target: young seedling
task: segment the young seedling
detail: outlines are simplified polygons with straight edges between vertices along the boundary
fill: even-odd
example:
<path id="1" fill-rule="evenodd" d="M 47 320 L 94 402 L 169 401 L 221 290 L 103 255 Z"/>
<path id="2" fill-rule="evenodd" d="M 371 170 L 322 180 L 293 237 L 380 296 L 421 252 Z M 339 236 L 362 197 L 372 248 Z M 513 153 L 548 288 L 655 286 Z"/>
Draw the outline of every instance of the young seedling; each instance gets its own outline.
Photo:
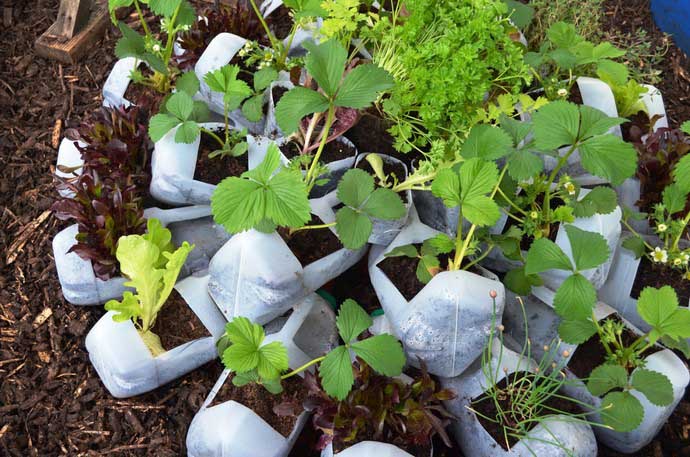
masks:
<path id="1" fill-rule="evenodd" d="M 302 140 L 304 146 L 303 155 L 309 154 L 313 133 L 325 115 L 325 120 L 315 154 L 307 171 L 306 180 L 309 191 L 313 188 L 318 177 L 316 173 L 322 153 L 327 142 L 344 133 L 340 130 L 337 135 L 331 135 L 331 129 L 336 119 L 336 109 L 349 109 L 358 110 L 367 108 L 378 98 L 379 94 L 393 85 L 392 77 L 384 70 L 373 64 L 358 65 L 348 72 L 348 59 L 347 50 L 337 41 L 332 39 L 320 44 L 304 43 L 309 52 L 305 60 L 306 69 L 320 87 L 318 91 L 307 87 L 297 86 L 284 95 L 276 106 L 276 121 L 286 135 L 290 135 L 297 131 L 301 120 L 308 116 L 313 115 Z"/>
<path id="2" fill-rule="evenodd" d="M 151 218 L 147 222 L 147 233 L 143 235 L 131 235 L 120 238 L 118 242 L 117 255 L 121 271 L 128 279 L 124 286 L 133 287 L 136 292 L 125 291 L 121 301 L 111 300 L 104 305 L 106 310 L 115 312 L 112 319 L 117 322 L 132 320 L 143 341 L 155 357 L 165 352 L 158 336 L 151 331 L 158 315 L 172 291 L 180 271 L 189 253 L 195 247 L 186 242 L 175 250 L 171 240 L 171 232 L 162 226 L 159 220 Z"/>
<path id="3" fill-rule="evenodd" d="M 662 194 L 662 202 L 653 206 L 653 213 L 649 215 L 651 224 L 654 228 L 660 240 L 660 245 L 654 246 L 637 233 L 629 223 L 630 218 L 640 218 L 640 216 L 626 210 L 624 224 L 634 234 L 623 241 L 623 247 L 632 251 L 638 258 L 645 256 L 654 263 L 669 267 L 669 268 L 682 271 L 686 280 L 690 280 L 690 248 L 681 248 L 680 243 L 686 233 L 690 219 L 690 211 L 687 211 L 687 203 L 690 196 L 690 155 L 684 155 L 677 163 L 672 172 L 674 181 L 665 188 Z M 683 127 L 690 135 L 690 123 L 686 122 Z"/>
<path id="4" fill-rule="evenodd" d="M 353 386 L 355 377 L 351 360 L 352 354 L 360 358 L 379 374 L 390 377 L 401 375 L 405 361 L 405 356 L 401 344 L 390 334 L 382 334 L 358 340 L 359 336 L 373 324 L 371 317 L 353 300 L 348 299 L 341 305 L 336 321 L 339 334 L 344 343 L 323 356 L 314 359 L 300 367 L 287 373 L 289 361 L 287 350 L 280 340 L 263 345 L 265 337 L 263 328 L 243 317 L 237 317 L 226 325 L 226 332 L 218 343 L 219 352 L 226 367 L 236 373 L 232 381 L 235 386 L 242 386 L 252 382 L 262 385 L 270 392 L 274 394 L 282 392 L 281 381 L 296 375 L 318 364 L 323 387 L 327 394 L 338 400 L 345 399 Z"/>
<path id="5" fill-rule="evenodd" d="M 171 65 L 174 44 L 179 33 L 190 29 L 196 18 L 195 10 L 187 0 L 108 0 L 108 6 L 112 21 L 117 25 L 122 34 L 116 46 L 115 53 L 118 58 L 133 57 L 145 63 L 153 71 L 153 75 L 145 76 L 137 67 L 131 74 L 133 82 L 152 88 L 161 93 L 167 93 L 176 74 L 176 70 Z M 125 23 L 117 20 L 116 15 L 117 8 L 135 6 L 144 35 L 140 35 Z M 147 23 L 141 8 L 141 3 L 147 4 L 151 12 L 155 15 L 161 17 L 161 30 L 166 38 L 164 43 L 159 40 Z"/>
<path id="6" fill-rule="evenodd" d="M 365 245 L 372 231 L 372 218 L 396 220 L 405 214 L 405 208 L 399 196 L 389 189 L 375 187 L 373 177 L 362 170 L 356 169 L 348 170 L 338 183 L 337 196 L 344 206 L 337 210 L 335 222 L 318 225 L 306 225 L 311 218 L 306 177 L 297 170 L 281 166 L 280 155 L 277 145 L 271 144 L 263 161 L 256 169 L 246 172 L 240 177 L 229 177 L 221 182 L 212 197 L 211 205 L 215 220 L 224 226 L 229 233 L 236 233 L 253 228 L 262 232 L 269 233 L 280 227 L 289 227 L 292 234 L 301 230 L 326 229 L 334 227 L 342 244 L 349 249 L 358 249 Z"/>
<path id="7" fill-rule="evenodd" d="M 587 387 L 592 395 L 603 396 L 601 416 L 604 424 L 619 432 L 627 432 L 635 429 L 643 422 L 644 410 L 640 400 L 630 392 L 634 390 L 642 394 L 653 404 L 659 406 L 666 406 L 672 403 L 674 395 L 670 380 L 663 374 L 645 367 L 645 352 L 659 342 L 669 347 L 682 351 L 686 357 L 690 357 L 690 348 L 686 340 L 690 335 L 690 310 L 686 307 L 680 307 L 676 293 L 671 287 L 665 286 L 659 289 L 645 288 L 638 299 L 637 310 L 642 319 L 651 326 L 651 330 L 630 343 L 621 338 L 626 326 L 620 321 L 608 319 L 600 323 L 593 314 L 582 319 L 575 315 L 570 315 L 559 325 L 559 335 L 564 341 L 574 344 L 581 344 L 594 336 L 598 337 L 606 352 L 606 362 L 592 371 L 587 381 Z"/>
<path id="8" fill-rule="evenodd" d="M 450 164 L 439 164 L 434 167 L 429 164 L 424 164 L 425 166 L 418 168 L 404 180 L 400 182 L 401 177 L 396 176 L 395 173 L 387 174 L 385 173 L 383 160 L 381 156 L 375 153 L 368 153 L 365 159 L 372 169 L 378 186 L 391 189 L 393 192 L 400 193 L 410 190 L 428 191 L 432 189 L 429 184 L 436 176 L 439 169 L 448 167 Z"/>
<path id="9" fill-rule="evenodd" d="M 565 230 L 570 243 L 573 260 L 569 258 L 557 244 L 546 238 L 541 238 L 533 242 L 527 254 L 524 270 L 512 271 L 506 279 L 506 285 L 523 293 L 528 293 L 533 282 L 530 277 L 553 269 L 568 272 L 569 276 L 565 279 L 556 292 L 553 303 L 555 310 L 560 316 L 569 318 L 584 319 L 591 315 L 596 303 L 596 289 L 582 273 L 587 270 L 595 268 L 607 261 L 610 250 L 604 237 L 600 234 L 583 230 L 571 225 L 566 225 Z"/>

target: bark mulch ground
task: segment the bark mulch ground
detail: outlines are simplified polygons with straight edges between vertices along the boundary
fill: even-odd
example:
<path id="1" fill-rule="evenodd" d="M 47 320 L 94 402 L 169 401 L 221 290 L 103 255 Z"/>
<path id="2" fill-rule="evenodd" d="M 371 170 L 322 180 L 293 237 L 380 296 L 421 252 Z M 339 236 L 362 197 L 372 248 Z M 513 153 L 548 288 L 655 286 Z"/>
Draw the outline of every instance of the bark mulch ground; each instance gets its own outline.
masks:
<path id="1" fill-rule="evenodd" d="M 0 48 L 0 221 L 0 455 L 17 456 L 186 456 L 184 442 L 189 423 L 219 375 L 221 365 L 214 362 L 152 393 L 125 400 L 114 399 L 105 390 L 89 362 L 84 346 L 85 334 L 103 314 L 102 307 L 78 307 L 67 304 L 61 296 L 51 249 L 52 236 L 63 227 L 48 211 L 55 194 L 50 176 L 63 130 L 101 105 L 100 89 L 114 60 L 112 51 L 118 34 L 111 28 L 101 42 L 76 65 L 63 65 L 35 56 L 32 42 L 55 21 L 59 0 L 4 0 L 2 11 L 4 34 Z M 673 46 L 668 55 L 663 82 L 659 86 L 665 98 L 673 125 L 689 118 L 690 70 L 687 58 Z M 654 442 L 638 456 L 690 456 L 689 422 L 690 403 L 685 400 Z M 660 37 L 649 17 L 645 1 L 627 0 L 610 16 L 611 24 L 647 28 L 654 37 Z M 314 437 L 307 434 L 295 449 L 294 456 L 306 457 L 314 454 L 307 450 Z"/>

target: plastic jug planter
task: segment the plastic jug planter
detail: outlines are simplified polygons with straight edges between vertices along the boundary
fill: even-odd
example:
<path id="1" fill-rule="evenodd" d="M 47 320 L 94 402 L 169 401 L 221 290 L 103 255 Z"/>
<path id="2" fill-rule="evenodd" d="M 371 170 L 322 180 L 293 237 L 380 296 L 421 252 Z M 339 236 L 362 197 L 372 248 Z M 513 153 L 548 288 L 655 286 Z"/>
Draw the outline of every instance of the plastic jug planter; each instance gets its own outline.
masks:
<path id="1" fill-rule="evenodd" d="M 151 162 L 152 176 L 150 187 L 150 194 L 158 200 L 173 205 L 198 204 L 209 204 L 216 185 L 203 182 L 194 179 L 201 141 L 200 134 L 192 144 L 178 143 L 174 140 L 178 126 L 166 134 L 162 139 L 155 143 Z M 253 137 L 249 135 L 247 139 L 249 147 L 246 156 L 248 170 L 256 167 L 263 159 L 270 142 L 266 141 L 258 141 Z M 223 130 L 226 126 L 221 123 L 212 122 L 199 124 L 204 128 L 211 130 Z M 239 129 L 234 122 L 230 120 L 232 129 Z"/>
<path id="2" fill-rule="evenodd" d="M 190 425 L 186 440 L 189 457 L 286 457 L 290 451 L 310 415 L 306 411 L 299 416 L 291 433 L 287 438 L 274 429 L 252 410 L 250 405 L 244 405 L 233 400 L 211 406 L 214 400 L 231 373 L 225 369 Z M 288 350 L 290 361 L 290 368 L 294 369 L 329 351 L 339 343 L 335 325 L 335 316 L 329 305 L 318 295 L 312 294 L 294 308 L 293 312 L 278 332 L 267 336 L 265 342 L 281 341 Z"/>
<path id="3" fill-rule="evenodd" d="M 195 369 L 217 357 L 215 342 L 223 334 L 226 321 L 217 309 L 206 292 L 208 276 L 203 277 L 190 277 L 178 282 L 175 287 L 211 335 L 206 337 L 187 342 L 156 357 L 151 354 L 131 320 L 118 323 L 113 320 L 114 312 L 108 312 L 98 321 L 87 335 L 85 343 L 91 362 L 103 383 L 112 396 L 119 398 L 127 398 L 151 391 Z M 167 312 L 164 306 L 160 313 Z"/>
<path id="4" fill-rule="evenodd" d="M 480 267 L 481 275 L 466 271 L 445 271 L 438 274 L 409 302 L 379 267 L 378 263 L 384 260 L 384 254 L 399 246 L 420 243 L 440 233 L 421 223 L 413 209 L 410 224 L 406 226 L 388 247 L 374 246 L 369 254 L 369 273 L 372 284 L 395 334 L 402 343 L 409 362 L 415 366 L 418 358 L 425 362 L 430 373 L 440 376 L 451 377 L 459 375 L 480 355 L 487 341 L 492 320 L 493 304 L 489 294 L 493 290 L 497 292 L 496 303 L 496 319 L 500 324 L 505 298 L 505 289 L 496 276 Z"/>
<path id="5" fill-rule="evenodd" d="M 103 86 L 102 92 L 103 100 L 103 106 L 108 107 L 129 106 L 133 103 L 123 97 L 124 96 L 131 81 L 131 72 L 142 62 L 133 57 L 127 57 L 116 61 Z"/>
<path id="6" fill-rule="evenodd" d="M 657 131 L 660 128 L 668 128 L 668 120 L 662 94 L 656 87 L 649 85 L 643 85 L 648 89 L 647 93 L 641 95 L 640 98 L 647 110 L 650 119 L 656 115 L 660 116 L 659 120 L 653 125 L 653 131 Z M 634 177 L 628 179 L 616 188 L 621 205 L 639 210 L 636 204 L 641 199 L 641 184 L 638 178 Z M 632 220 L 629 222 L 634 229 L 641 233 L 653 233 L 646 220 L 642 221 Z"/>
<path id="7" fill-rule="evenodd" d="M 673 412 L 684 395 L 690 379 L 690 375 L 686 366 L 671 350 L 655 347 L 661 350 L 643 358 L 646 362 L 645 368 L 651 370 L 659 372 L 667 376 L 673 386 L 673 401 L 670 405 L 663 407 L 656 406 L 649 402 L 646 396 L 634 390 L 630 391 L 642 404 L 644 411 L 644 417 L 640 426 L 631 432 L 618 432 L 602 427 L 594 427 L 595 433 L 600 442 L 619 452 L 626 453 L 636 452 L 651 442 Z M 592 406 L 596 409 L 600 409 L 602 398 L 594 396 L 589 392 L 582 381 L 567 385 L 563 389 L 570 396 Z M 599 303 L 596 314 L 600 320 L 615 314 L 615 309 Z M 588 419 L 593 423 L 602 423 L 599 413 L 594 412 L 588 415 Z M 638 329 L 624 320 L 629 330 L 638 335 L 643 334 Z M 578 378 L 570 370 L 566 370 L 568 376 L 578 382 Z M 566 361 L 570 361 L 577 351 L 576 347 L 570 354 Z"/>
<path id="8" fill-rule="evenodd" d="M 623 247 L 621 243 L 614 256 L 609 276 L 606 282 L 599 292 L 601 299 L 616 310 L 627 320 L 633 325 L 643 331 L 647 331 L 651 328 L 640 316 L 637 311 L 637 298 L 632 298 L 632 288 L 636 279 L 641 261 L 641 259 L 636 259 L 633 252 Z M 661 245 L 660 240 L 655 236 L 650 235 L 643 238 L 653 246 Z M 687 248 L 690 243 L 684 239 L 678 244 L 683 248 Z M 630 234 L 626 232 L 620 239 L 626 238 Z M 690 305 L 686 302 L 685 306 Z"/>
<path id="9" fill-rule="evenodd" d="M 481 397 L 487 389 L 490 381 L 486 376 L 478 358 L 466 372 L 456 378 L 442 378 L 441 382 L 444 388 L 452 389 L 459 395 L 456 399 L 445 402 L 447 409 L 459 419 L 451 424 L 451 430 L 465 455 L 475 457 L 517 456 L 522 457 L 542 456 L 557 457 L 589 457 L 597 455 L 597 443 L 591 427 L 585 423 L 577 422 L 565 415 L 554 415 L 537 424 L 526 437 L 511 447 L 509 451 L 505 450 L 484 428 L 473 411 L 468 409 L 473 399 Z M 495 340 L 491 362 L 491 370 L 497 374 L 497 383 L 517 371 L 533 371 L 536 366 L 533 361 L 522 358 L 516 353 L 504 347 L 499 359 L 500 342 Z"/>
<path id="10" fill-rule="evenodd" d="M 342 248 L 307 265 L 302 265 L 283 239 L 276 231 L 268 234 L 250 230 L 234 235 L 218 252 L 211 261 L 209 269 L 211 277 L 209 284 L 209 293 L 228 321 L 237 316 L 244 316 L 257 323 L 264 324 L 279 316 L 306 297 L 357 263 L 365 254 L 367 246 L 355 251 Z M 312 213 L 326 223 L 334 222 L 334 216 L 331 208 L 337 204 L 337 198 L 333 192 L 324 197 L 310 200 Z"/>
<path id="11" fill-rule="evenodd" d="M 74 224 L 60 231 L 53 239 L 53 254 L 63 295 L 67 301 L 75 305 L 94 305 L 103 304 L 111 299 L 119 299 L 128 288 L 124 286 L 126 279 L 120 276 L 104 281 L 96 277 L 90 260 L 84 260 L 75 253 L 67 253 L 76 243 L 76 236 L 78 232 L 78 225 Z M 152 207 L 144 211 L 145 218 L 158 218 L 164 226 L 169 227 L 173 233 L 173 239 L 180 238 L 176 233 L 180 227 L 185 227 L 185 235 L 189 235 L 198 243 L 192 255 L 189 256 L 181 272 L 181 276 L 206 269 L 209 263 L 208 257 L 228 235 L 219 233 L 208 217 L 212 213 L 209 206 L 194 206 L 167 210 Z M 191 230 L 180 223 L 187 222 L 194 225 Z"/>
<path id="12" fill-rule="evenodd" d="M 81 175 L 81 168 L 83 164 L 83 160 L 80 152 L 77 146 L 85 147 L 87 145 L 80 141 L 72 141 L 67 138 L 63 138 L 59 146 L 55 172 L 56 175 L 63 178 L 70 178 Z M 70 198 L 74 196 L 74 192 L 67 189 L 59 189 L 58 194 L 64 198 Z M 72 173 L 67 173 L 60 170 L 61 167 L 74 168 L 78 168 Z"/>
<path id="13" fill-rule="evenodd" d="M 335 454 L 331 443 L 321 452 L 320 457 L 424 457 L 422 456 L 414 456 L 394 445 L 386 443 L 374 441 L 362 441 Z M 429 457 L 433 457 L 433 449 L 430 449 Z"/>

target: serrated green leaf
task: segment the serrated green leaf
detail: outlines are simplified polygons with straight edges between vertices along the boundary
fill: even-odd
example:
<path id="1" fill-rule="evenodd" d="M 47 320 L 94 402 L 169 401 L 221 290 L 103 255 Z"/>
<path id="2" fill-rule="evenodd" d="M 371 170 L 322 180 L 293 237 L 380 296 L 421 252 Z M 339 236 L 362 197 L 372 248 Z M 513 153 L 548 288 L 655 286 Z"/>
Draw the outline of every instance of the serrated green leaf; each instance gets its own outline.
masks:
<path id="1" fill-rule="evenodd" d="M 686 307 L 679 307 L 677 295 L 673 288 L 669 286 L 664 286 L 658 289 L 647 287 L 643 289 L 638 299 L 637 310 L 639 314 L 654 330 L 658 338 L 665 335 L 675 339 L 686 338 L 690 338 L 690 310 Z M 652 343 L 656 342 L 656 338 L 650 335 L 650 339 Z"/>
<path id="2" fill-rule="evenodd" d="M 517 181 L 526 181 L 542 172 L 544 165 L 542 158 L 530 151 L 525 149 L 519 149 L 509 156 L 507 160 L 508 170 L 508 174 Z"/>
<path id="3" fill-rule="evenodd" d="M 622 241 L 622 247 L 631 251 L 634 253 L 636 258 L 641 258 L 646 252 L 646 246 L 644 240 L 639 236 L 629 236 Z"/>
<path id="4" fill-rule="evenodd" d="M 672 183 L 665 188 L 662 195 L 664 205 L 669 214 L 672 215 L 684 211 L 688 197 L 688 192 L 683 190 L 681 186 L 676 183 Z"/>
<path id="5" fill-rule="evenodd" d="M 347 396 L 351 389 L 354 382 L 354 377 L 351 363 L 349 350 L 344 346 L 339 346 L 329 353 L 321 363 L 319 367 L 319 373 L 321 377 L 321 382 L 324 389 L 328 395 L 342 401 Z"/>
<path id="6" fill-rule="evenodd" d="M 597 214 L 610 214 L 617 208 L 617 195 L 615 191 L 608 187 L 600 186 L 593 189 L 581 199 L 573 204 L 574 216 L 582 218 L 591 217 Z"/>
<path id="7" fill-rule="evenodd" d="M 339 331 L 339 335 L 346 344 L 351 342 L 357 338 L 360 334 L 366 330 L 373 324 L 373 320 L 357 302 L 351 299 L 348 299 L 340 306 L 336 320 L 336 325 Z"/>
<path id="8" fill-rule="evenodd" d="M 263 91 L 269 87 L 271 83 L 278 79 L 278 72 L 272 67 L 266 67 L 255 72 L 253 76 L 253 83 L 255 91 L 259 92 Z"/>
<path id="9" fill-rule="evenodd" d="M 366 244 L 372 232 L 373 225 L 369 217 L 346 206 L 338 210 L 336 214 L 336 229 L 339 239 L 344 246 L 349 249 L 354 250 L 361 248 Z"/>
<path id="10" fill-rule="evenodd" d="M 690 359 L 690 345 L 687 340 L 682 338 L 677 340 L 665 335 L 660 340 L 661 344 L 671 349 L 680 351 L 685 357 L 686 359 Z"/>
<path id="11" fill-rule="evenodd" d="M 356 67 L 346 75 L 335 99 L 335 105 L 337 106 L 358 109 L 363 109 L 371 105 L 378 97 L 380 93 L 392 87 L 394 83 L 393 77 L 385 70 L 374 64 L 364 64 Z"/>
<path id="12" fill-rule="evenodd" d="M 353 208 L 358 209 L 364 204 L 366 200 L 374 191 L 375 183 L 373 177 L 363 170 L 358 168 L 354 168 L 347 171 L 340 180 L 337 187 L 337 197 L 344 204 Z"/>
<path id="13" fill-rule="evenodd" d="M 596 72 L 599 77 L 610 85 L 617 86 L 623 86 L 628 82 L 629 74 L 628 67 L 624 64 L 607 59 L 602 59 L 597 64 Z"/>
<path id="14" fill-rule="evenodd" d="M 512 22 L 520 29 L 526 29 L 532 21 L 535 13 L 534 8 L 529 5 L 520 2 L 516 0 L 503 0 L 509 8 L 508 11 Z"/>
<path id="15" fill-rule="evenodd" d="M 242 112 L 249 122 L 256 122 L 260 121 L 263 116 L 263 95 L 257 95 L 252 97 L 251 97 L 244 102 L 242 106 Z"/>
<path id="16" fill-rule="evenodd" d="M 536 147 L 542 150 L 547 151 L 555 150 L 563 146 L 574 145 L 578 138 L 580 123 L 580 113 L 577 105 L 564 101 L 556 101 L 548 104 L 537 111 L 533 116 L 533 129 L 535 137 L 535 143 Z"/>
<path id="17" fill-rule="evenodd" d="M 583 276 L 579 274 L 573 274 L 564 281 L 556 292 L 553 303 L 555 311 L 562 317 L 566 317 L 570 319 L 585 319 L 591 316 L 592 311 L 596 303 L 596 291 L 591 283 Z"/>
<path id="18" fill-rule="evenodd" d="M 677 163 L 672 172 L 675 183 L 685 192 L 690 192 L 690 154 L 685 154 Z M 688 121 L 685 125 L 690 121 Z"/>
<path id="19" fill-rule="evenodd" d="M 614 389 L 621 389 L 626 387 L 628 383 L 628 374 L 625 368 L 616 364 L 605 364 L 599 366 L 592 370 L 587 382 L 587 388 L 592 395 L 599 397 Z"/>
<path id="20" fill-rule="evenodd" d="M 178 128 L 175 135 L 175 142 L 178 143 L 190 144 L 194 142 L 200 133 L 200 127 L 196 122 L 192 121 L 186 121 L 181 124 Z"/>
<path id="21" fill-rule="evenodd" d="M 112 319 L 116 322 L 123 322 L 138 317 L 143 311 L 138 299 L 134 296 L 132 292 L 126 291 L 124 293 L 121 301 L 115 300 L 109 300 L 105 305 L 105 310 L 115 312 Z"/>
<path id="22" fill-rule="evenodd" d="M 490 226 L 496 223 L 500 217 L 500 210 L 494 200 L 486 195 L 492 192 L 494 188 L 498 183 L 498 170 L 496 164 L 492 162 L 487 162 L 477 158 L 473 158 L 464 162 L 460 168 L 459 175 L 461 194 L 461 204 L 463 215 L 469 222 L 478 226 Z"/>
<path id="23" fill-rule="evenodd" d="M 517 294 L 525 297 L 531 293 L 532 287 L 541 285 L 542 281 L 538 275 L 525 275 L 524 267 L 520 267 L 507 272 L 503 280 L 504 285 Z"/>
<path id="24" fill-rule="evenodd" d="M 683 123 L 680 128 L 685 134 L 690 135 L 690 120 L 683 122 Z"/>
<path id="25" fill-rule="evenodd" d="M 129 7 L 133 5 L 133 0 L 108 0 L 108 8 L 112 23 L 117 24 L 116 12 L 118 8 Z"/>
<path id="26" fill-rule="evenodd" d="M 512 150 L 513 143 L 509 135 L 502 129 L 485 124 L 478 124 L 472 128 L 461 150 L 461 156 L 466 159 L 477 157 L 486 160 L 496 160 L 509 154 Z"/>
<path id="27" fill-rule="evenodd" d="M 415 258 L 419 255 L 415 246 L 411 244 L 405 245 L 396 247 L 390 251 L 384 254 L 384 257 L 402 257 Z"/>
<path id="28" fill-rule="evenodd" d="M 200 100 L 195 100 L 194 103 L 192 115 L 191 114 L 190 119 L 198 123 L 202 123 L 210 121 L 210 111 L 207 104 Z"/>
<path id="29" fill-rule="evenodd" d="M 279 377 L 282 372 L 287 370 L 289 361 L 288 353 L 286 347 L 279 341 L 275 341 L 264 345 L 258 349 L 259 357 L 257 368 L 257 372 L 262 379 L 275 379 Z"/>
<path id="30" fill-rule="evenodd" d="M 661 373 L 643 368 L 639 368 L 632 374 L 632 387 L 646 396 L 649 401 L 653 404 L 661 407 L 670 405 L 673 401 L 674 397 L 673 387 L 668 377 Z"/>
<path id="31" fill-rule="evenodd" d="M 387 188 L 377 188 L 368 198 L 361 210 L 371 217 L 387 220 L 396 220 L 402 218 L 406 213 L 406 208 L 400 196 L 395 192 Z"/>
<path id="32" fill-rule="evenodd" d="M 565 230 L 568 236 L 572 252 L 573 259 L 578 270 L 582 271 L 597 267 L 605 262 L 611 253 L 605 238 L 600 233 L 585 231 L 573 225 L 566 225 Z"/>
<path id="33" fill-rule="evenodd" d="M 256 370 L 240 373 L 235 373 L 232 378 L 232 384 L 238 387 L 242 387 L 251 383 L 255 383 L 260 381 L 260 378 Z"/>
<path id="34" fill-rule="evenodd" d="M 403 349 L 399 341 L 391 335 L 387 334 L 380 334 L 351 344 L 351 348 L 357 356 L 364 360 L 372 369 L 382 375 L 392 377 L 400 375 L 405 364 L 406 360 Z"/>
<path id="35" fill-rule="evenodd" d="M 628 392 L 611 392 L 605 396 L 602 402 L 602 407 L 601 416 L 603 424 L 608 426 L 619 432 L 628 432 L 637 428 L 642 422 L 644 415 L 644 410 L 638 399 L 633 396 Z"/>
<path id="36" fill-rule="evenodd" d="M 274 395 L 277 395 L 283 392 L 283 389 L 280 378 L 274 379 L 266 379 L 261 381 L 261 385 L 270 393 Z"/>
<path id="37" fill-rule="evenodd" d="M 168 113 L 178 118 L 182 122 L 187 121 L 192 114 L 194 107 L 194 102 L 191 96 L 185 92 L 177 92 L 169 98 L 166 104 L 166 109 Z"/>
<path id="38" fill-rule="evenodd" d="M 436 253 L 441 254 L 447 254 L 451 252 L 455 249 L 455 241 L 445 234 L 439 234 L 425 241 L 425 243 L 432 247 Z"/>
<path id="39" fill-rule="evenodd" d="M 141 58 L 146 51 L 146 47 L 144 37 L 140 35 L 125 23 L 121 21 L 117 24 L 123 36 L 117 42 L 115 50 L 115 55 L 120 59 L 128 57 L 136 57 Z"/>
<path id="40" fill-rule="evenodd" d="M 551 269 L 555 269 L 568 271 L 572 271 L 573 267 L 571 260 L 567 256 L 560 247 L 550 240 L 545 238 L 541 238 L 534 241 L 528 250 L 525 265 L 525 270 L 527 274 L 537 274 Z"/>
<path id="41" fill-rule="evenodd" d="M 637 153 L 632 145 L 613 135 L 608 134 L 589 138 L 579 145 L 579 151 L 583 168 L 592 174 L 606 179 L 616 186 L 621 184 L 627 179 L 633 176 L 637 169 L 638 158 Z"/>
<path id="42" fill-rule="evenodd" d="M 200 87 L 200 82 L 195 72 L 193 71 L 188 71 L 179 76 L 176 81 L 176 87 L 178 91 L 186 92 L 188 95 L 193 96 L 199 91 Z"/>
<path id="43" fill-rule="evenodd" d="M 151 140 L 155 142 L 159 141 L 171 130 L 181 123 L 181 121 L 172 115 L 159 113 L 152 117 L 149 122 L 148 133 Z"/>
<path id="44" fill-rule="evenodd" d="M 257 348 L 252 345 L 249 345 L 245 343 L 234 343 L 226 349 L 223 354 L 222 360 L 226 368 L 241 373 L 253 370 L 257 368 L 259 361 L 259 354 Z"/>
<path id="45" fill-rule="evenodd" d="M 181 0 L 149 0 L 148 3 L 149 7 L 154 14 L 161 16 L 168 17 L 172 17 L 176 9 L 181 5 Z"/>
<path id="46" fill-rule="evenodd" d="M 420 282 L 426 284 L 430 282 L 436 274 L 438 274 L 440 270 L 440 261 L 436 256 L 432 255 L 423 255 L 417 265 L 416 271 L 416 275 Z"/>
<path id="47" fill-rule="evenodd" d="M 461 200 L 460 193 L 460 181 L 458 175 L 449 168 L 445 168 L 440 170 L 439 170 L 436 177 L 432 183 L 431 189 L 434 196 L 442 199 L 445 206 L 451 208 L 459 206 Z"/>
<path id="48" fill-rule="evenodd" d="M 318 45 L 310 41 L 304 42 L 304 47 L 307 49 L 308 53 L 305 59 L 305 66 L 308 72 L 316 81 L 321 89 L 330 97 L 335 97 L 342 79 L 347 59 L 347 51 L 336 39 L 331 39 Z"/>
<path id="49" fill-rule="evenodd" d="M 250 320 L 244 317 L 236 317 L 232 321 L 227 323 L 225 329 L 225 334 L 233 345 L 238 343 L 258 349 L 262 343 L 265 337 L 265 333 L 263 329 L 260 325 L 252 323 Z"/>
<path id="50" fill-rule="evenodd" d="M 284 94 L 276 106 L 276 120 L 282 131 L 287 135 L 291 134 L 298 130 L 299 124 L 302 118 L 314 113 L 320 113 L 326 111 L 329 106 L 328 100 L 321 94 L 308 88 L 300 87 L 295 88 Z"/>
<path id="51" fill-rule="evenodd" d="M 597 331 L 596 326 L 588 319 L 582 319 L 578 320 L 570 319 L 566 319 L 561 322 L 558 329 L 558 333 L 560 338 L 567 343 L 574 344 L 582 344 L 593 336 Z"/>

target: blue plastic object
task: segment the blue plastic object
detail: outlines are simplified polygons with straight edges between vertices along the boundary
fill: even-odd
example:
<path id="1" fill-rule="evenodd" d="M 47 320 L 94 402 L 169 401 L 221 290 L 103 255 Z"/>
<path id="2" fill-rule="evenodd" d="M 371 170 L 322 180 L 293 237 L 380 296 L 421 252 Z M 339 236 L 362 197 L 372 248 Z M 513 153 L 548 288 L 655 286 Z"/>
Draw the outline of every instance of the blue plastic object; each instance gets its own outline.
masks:
<path id="1" fill-rule="evenodd" d="M 655 21 L 662 31 L 672 34 L 675 42 L 686 54 L 690 55 L 690 0 L 651 0 L 651 8 Z"/>

